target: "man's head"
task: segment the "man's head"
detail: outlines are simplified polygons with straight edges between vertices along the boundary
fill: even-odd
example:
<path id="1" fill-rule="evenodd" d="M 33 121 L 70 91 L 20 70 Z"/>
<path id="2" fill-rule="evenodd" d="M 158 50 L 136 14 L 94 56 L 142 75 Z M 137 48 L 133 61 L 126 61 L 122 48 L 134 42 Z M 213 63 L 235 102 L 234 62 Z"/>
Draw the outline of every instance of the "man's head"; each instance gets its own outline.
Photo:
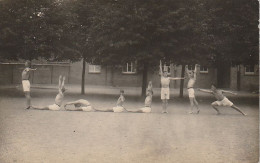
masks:
<path id="1" fill-rule="evenodd" d="M 152 96 L 153 95 L 153 91 L 152 90 L 147 92 L 147 96 Z"/>
<path id="2" fill-rule="evenodd" d="M 31 68 L 31 62 L 27 60 L 25 63 L 25 67 L 29 68 L 30 66 Z"/>
<path id="3" fill-rule="evenodd" d="M 188 72 L 189 77 L 192 78 L 194 77 L 194 71 L 192 70 Z"/>
<path id="4" fill-rule="evenodd" d="M 167 77 L 168 76 L 168 72 L 166 71 L 164 71 L 163 74 L 164 77 Z"/>
<path id="5" fill-rule="evenodd" d="M 217 89 L 216 85 L 215 84 L 211 84 L 211 90 L 214 91 Z"/>
<path id="6" fill-rule="evenodd" d="M 124 90 L 120 90 L 120 94 L 124 94 Z"/>
<path id="7" fill-rule="evenodd" d="M 66 88 L 64 87 L 61 88 L 62 93 L 64 93 L 66 90 Z"/>

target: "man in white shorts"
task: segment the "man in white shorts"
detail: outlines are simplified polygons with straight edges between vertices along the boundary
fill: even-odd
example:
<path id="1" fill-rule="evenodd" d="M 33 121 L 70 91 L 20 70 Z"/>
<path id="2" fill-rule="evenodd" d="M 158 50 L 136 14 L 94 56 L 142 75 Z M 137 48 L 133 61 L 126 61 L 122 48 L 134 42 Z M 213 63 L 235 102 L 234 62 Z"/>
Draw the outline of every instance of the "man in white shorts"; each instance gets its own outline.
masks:
<path id="1" fill-rule="evenodd" d="M 62 77 L 60 74 L 59 79 L 59 89 L 58 87 L 59 91 L 58 94 L 57 94 L 55 99 L 55 103 L 51 105 L 43 107 L 38 107 L 32 106 L 33 109 L 44 110 L 50 110 L 57 111 L 61 109 L 61 106 L 64 98 L 64 94 L 65 90 L 66 90 L 64 86 L 65 80 L 65 76 Z"/>
<path id="2" fill-rule="evenodd" d="M 135 111 L 126 110 L 129 112 L 140 113 L 150 113 L 151 111 L 152 97 L 153 93 L 152 86 L 152 81 L 150 81 L 148 85 L 148 87 L 146 91 L 146 94 L 147 96 L 145 100 L 145 105 L 144 107 L 139 109 Z"/>
<path id="3" fill-rule="evenodd" d="M 218 101 L 213 102 L 211 105 L 217 112 L 218 116 L 220 113 L 216 106 L 228 106 L 234 109 L 239 112 L 245 116 L 247 115 L 241 110 L 241 109 L 236 106 L 222 94 L 225 93 L 229 93 L 234 95 L 238 95 L 237 94 L 230 91 L 218 90 L 214 84 L 212 84 L 211 89 L 212 90 L 199 89 L 197 90 L 204 92 L 209 93 L 214 95 L 217 100 Z"/>
<path id="4" fill-rule="evenodd" d="M 164 70 L 164 73 L 162 69 L 162 64 L 160 60 L 160 67 L 159 74 L 161 77 L 161 92 L 162 108 L 162 113 L 168 113 L 167 110 L 168 101 L 170 98 L 170 87 L 169 89 L 170 80 L 180 80 L 185 78 L 180 78 L 176 77 L 178 78 L 167 77 L 168 73 L 167 70 Z"/>
<path id="5" fill-rule="evenodd" d="M 95 109 L 96 111 L 103 112 L 114 112 L 118 113 L 126 111 L 127 110 L 123 107 L 124 101 L 125 103 L 124 90 L 120 90 L 120 96 L 117 101 L 116 107 L 111 108 L 113 109 L 101 110 Z"/>
<path id="6" fill-rule="evenodd" d="M 83 111 L 88 112 L 95 111 L 95 110 L 87 100 L 81 99 L 79 100 L 78 100 L 71 102 L 67 102 L 64 106 L 65 110 L 70 111 Z M 65 107 L 69 105 L 73 105 L 76 107 L 74 108 L 66 108 L 68 107 Z"/>
<path id="7" fill-rule="evenodd" d="M 31 107 L 31 103 L 30 88 L 30 80 L 29 82 L 30 76 L 30 71 L 35 71 L 36 69 L 29 68 L 31 67 L 31 63 L 30 61 L 26 61 L 25 64 L 25 68 L 22 72 L 22 82 L 23 90 L 25 94 L 26 100 L 27 101 L 26 104 L 26 109 L 29 109 Z"/>
<path id="8" fill-rule="evenodd" d="M 198 103 L 195 97 L 194 86 L 196 81 L 197 73 L 197 69 L 198 65 L 196 63 L 194 71 L 191 70 L 190 72 L 188 69 L 188 65 L 185 66 L 185 70 L 188 76 L 189 80 L 187 85 L 187 89 L 190 101 L 190 105 L 191 105 L 189 114 L 193 114 L 194 103 L 197 109 L 197 113 L 196 111 L 197 115 L 200 111 L 198 105 Z"/>

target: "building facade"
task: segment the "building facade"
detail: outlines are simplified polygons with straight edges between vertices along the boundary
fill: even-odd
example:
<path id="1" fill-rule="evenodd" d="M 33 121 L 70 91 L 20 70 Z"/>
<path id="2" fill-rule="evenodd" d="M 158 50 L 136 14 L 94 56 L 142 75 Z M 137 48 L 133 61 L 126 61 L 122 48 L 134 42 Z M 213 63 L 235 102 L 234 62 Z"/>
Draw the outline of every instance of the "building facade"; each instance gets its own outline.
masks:
<path id="1" fill-rule="evenodd" d="M 236 67 L 227 67 L 222 71 L 217 68 L 201 66 L 198 72 L 196 86 L 198 88 L 210 88 L 211 83 L 215 83 L 221 88 L 229 88 L 235 90 L 242 90 L 249 91 L 258 90 L 259 84 L 259 65 L 249 65 L 245 66 L 241 65 Z M 128 64 L 118 67 L 105 66 L 86 64 L 85 70 L 85 85 L 91 85 L 115 86 L 118 87 L 142 87 L 142 71 L 138 71 L 136 63 L 126 63 Z M 82 62 L 71 63 L 67 62 L 59 63 L 37 64 L 33 64 L 33 67 L 38 69 L 32 73 L 31 78 L 31 83 L 36 84 L 57 84 L 59 75 L 66 75 L 66 83 L 73 84 L 81 84 L 82 72 L 83 65 Z M 24 63 L 0 63 L 0 85 L 9 84 L 17 84 L 21 83 L 21 73 L 24 68 Z M 164 65 L 164 69 L 168 71 L 169 76 L 174 77 L 181 77 L 181 66 L 171 65 Z M 160 77 L 158 71 L 149 70 L 148 73 L 147 79 L 153 81 L 153 87 L 160 87 Z M 176 81 L 172 81 L 170 85 L 171 88 L 180 88 L 180 80 Z M 184 86 L 187 86 L 187 80 L 184 81 Z"/>

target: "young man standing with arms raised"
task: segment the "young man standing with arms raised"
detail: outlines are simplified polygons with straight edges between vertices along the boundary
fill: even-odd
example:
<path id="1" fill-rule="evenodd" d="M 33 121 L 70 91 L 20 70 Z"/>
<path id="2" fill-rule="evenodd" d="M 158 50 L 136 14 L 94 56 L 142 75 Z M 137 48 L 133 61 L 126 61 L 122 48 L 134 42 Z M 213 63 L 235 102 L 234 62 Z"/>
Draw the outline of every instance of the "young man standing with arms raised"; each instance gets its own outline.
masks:
<path id="1" fill-rule="evenodd" d="M 170 96 L 170 87 L 169 89 L 170 81 L 173 80 L 180 80 L 185 78 L 178 78 L 180 77 L 174 78 L 166 76 L 168 75 L 168 71 L 166 70 L 163 71 L 162 68 L 162 64 L 160 59 L 160 67 L 159 74 L 161 77 L 161 92 L 162 108 L 162 113 L 168 113 L 167 110 L 168 101 Z"/>
<path id="2" fill-rule="evenodd" d="M 194 103 L 197 109 L 197 113 L 196 111 L 197 115 L 200 111 L 198 105 L 198 103 L 195 97 L 194 87 L 197 77 L 197 69 L 198 65 L 196 63 L 194 71 L 192 70 L 188 70 L 188 65 L 185 66 L 185 70 L 188 76 L 189 80 L 187 85 L 187 89 L 190 101 L 191 108 L 190 109 L 189 113 L 192 114 L 193 114 Z"/>

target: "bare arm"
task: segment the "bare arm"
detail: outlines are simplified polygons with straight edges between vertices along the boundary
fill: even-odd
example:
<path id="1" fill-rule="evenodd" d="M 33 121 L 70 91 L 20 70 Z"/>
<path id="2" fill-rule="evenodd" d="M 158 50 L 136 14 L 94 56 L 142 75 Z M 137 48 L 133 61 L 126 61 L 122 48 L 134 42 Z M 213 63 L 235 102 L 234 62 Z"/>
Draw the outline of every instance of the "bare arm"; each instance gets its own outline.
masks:
<path id="1" fill-rule="evenodd" d="M 162 64 L 160 59 L 159 73 L 159 75 L 162 75 L 163 73 L 162 68 Z"/>
<path id="2" fill-rule="evenodd" d="M 181 80 L 186 78 L 182 78 L 178 77 L 174 78 L 169 77 L 170 80 Z"/>
<path id="3" fill-rule="evenodd" d="M 60 74 L 59 79 L 59 91 L 61 89 L 62 77 Z"/>
<path id="4" fill-rule="evenodd" d="M 197 70 L 198 64 L 195 65 L 194 74 L 194 78 L 196 81 L 197 74 Z"/>
<path id="5" fill-rule="evenodd" d="M 212 91 L 210 90 L 203 89 L 199 89 L 197 90 L 203 92 L 208 93 L 212 93 Z"/>
<path id="6" fill-rule="evenodd" d="M 29 71 L 33 71 L 37 70 L 37 68 L 33 69 L 32 68 L 28 68 Z"/>
<path id="7" fill-rule="evenodd" d="M 186 74 L 188 74 L 189 70 L 188 69 L 188 64 L 187 66 L 186 64 L 185 69 Z"/>
<path id="8" fill-rule="evenodd" d="M 231 91 L 228 91 L 222 90 L 223 93 L 228 93 L 233 95 L 237 95 L 238 94 Z"/>
<path id="9" fill-rule="evenodd" d="M 63 106 L 76 104 L 80 103 L 78 99 L 77 101 L 68 102 Z"/>

